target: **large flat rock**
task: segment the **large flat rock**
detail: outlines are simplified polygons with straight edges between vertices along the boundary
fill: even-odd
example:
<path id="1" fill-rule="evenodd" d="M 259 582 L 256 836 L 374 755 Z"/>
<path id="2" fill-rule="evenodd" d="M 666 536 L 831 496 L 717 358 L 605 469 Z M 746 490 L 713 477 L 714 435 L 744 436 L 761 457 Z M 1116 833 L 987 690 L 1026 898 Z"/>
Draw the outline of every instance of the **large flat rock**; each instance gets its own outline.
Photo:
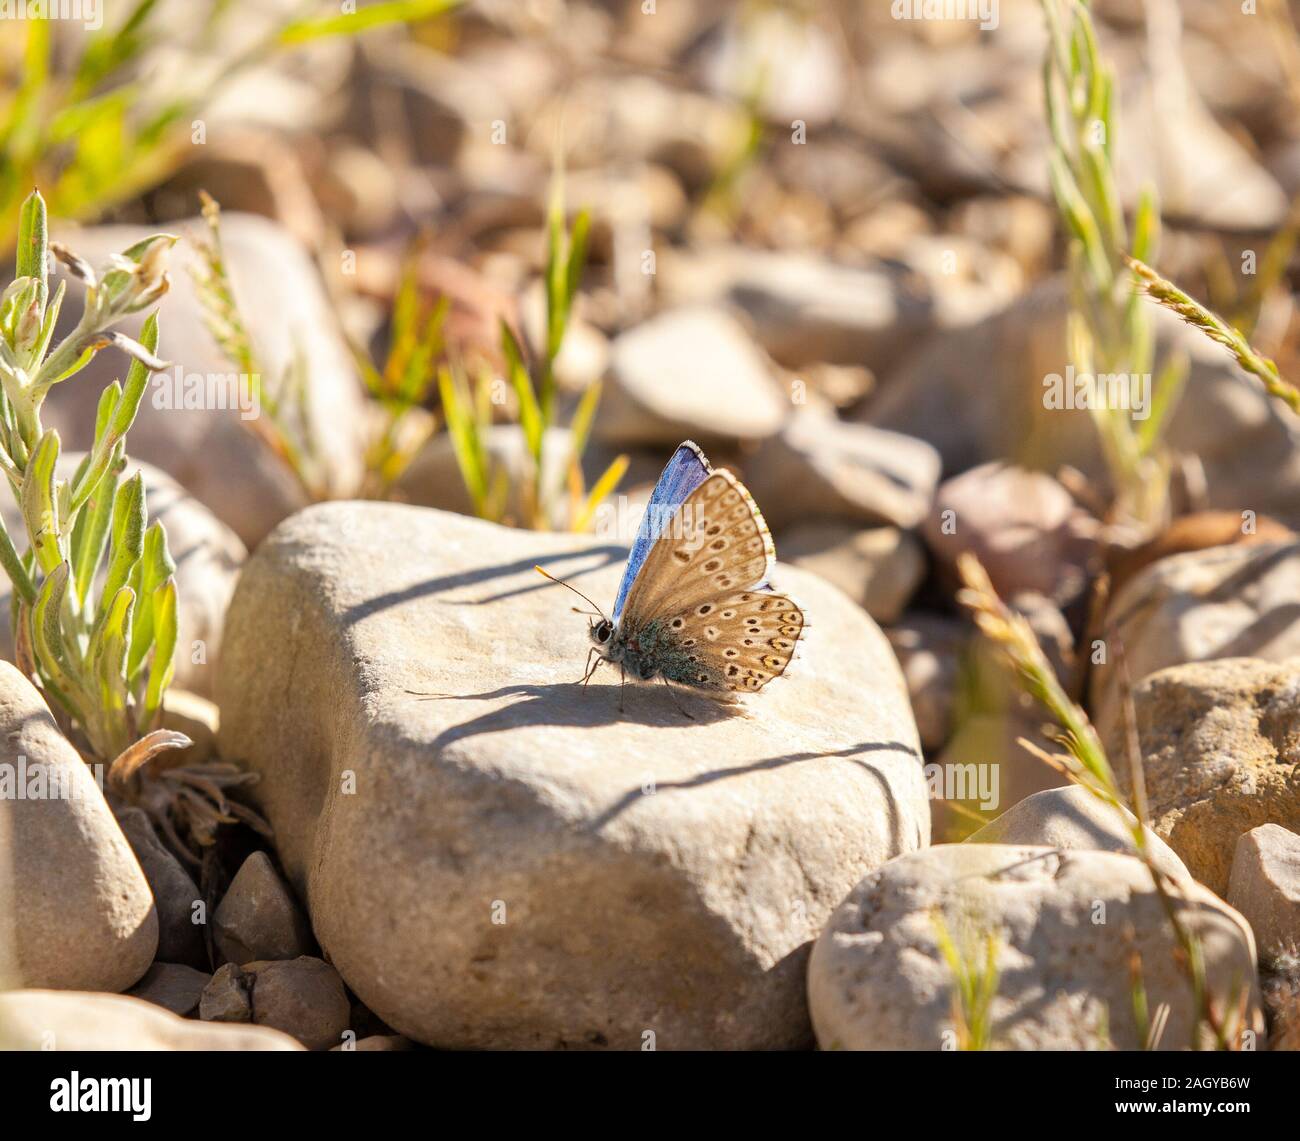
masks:
<path id="1" fill-rule="evenodd" d="M 218 676 L 222 756 L 247 763 L 263 777 L 256 790 L 276 831 L 279 856 L 305 903 L 324 952 L 363 1002 L 396 1031 L 444 1047 L 645 1046 L 754 1048 L 804 1046 L 812 1040 L 803 979 L 810 942 L 852 884 L 893 856 L 926 845 L 929 827 L 919 747 L 901 675 L 883 634 L 857 606 L 811 574 L 780 566 L 775 581 L 803 604 L 812 628 L 792 673 L 737 708 L 686 695 L 687 720 L 661 686 L 629 688 L 620 714 L 617 674 L 606 666 L 585 691 L 578 683 L 588 646 L 586 620 L 570 612 L 574 597 L 533 573 L 538 561 L 604 604 L 614 596 L 625 552 L 576 537 L 514 531 L 449 513 L 398 505 L 332 503 L 307 509 L 279 526 L 249 562 L 232 603 Z"/>

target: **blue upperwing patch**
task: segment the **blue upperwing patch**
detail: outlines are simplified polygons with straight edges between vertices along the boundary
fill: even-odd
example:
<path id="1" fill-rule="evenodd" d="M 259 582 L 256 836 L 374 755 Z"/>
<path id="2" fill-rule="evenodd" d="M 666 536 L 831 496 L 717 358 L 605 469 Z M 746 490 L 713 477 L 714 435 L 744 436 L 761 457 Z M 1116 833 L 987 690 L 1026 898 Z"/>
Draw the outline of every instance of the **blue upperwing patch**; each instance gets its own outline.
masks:
<path id="1" fill-rule="evenodd" d="M 663 470 L 649 501 L 628 558 L 612 612 L 613 622 L 618 622 L 628 593 L 655 542 L 684 502 L 712 473 L 712 469 L 700 448 L 690 440 L 678 447 Z"/>

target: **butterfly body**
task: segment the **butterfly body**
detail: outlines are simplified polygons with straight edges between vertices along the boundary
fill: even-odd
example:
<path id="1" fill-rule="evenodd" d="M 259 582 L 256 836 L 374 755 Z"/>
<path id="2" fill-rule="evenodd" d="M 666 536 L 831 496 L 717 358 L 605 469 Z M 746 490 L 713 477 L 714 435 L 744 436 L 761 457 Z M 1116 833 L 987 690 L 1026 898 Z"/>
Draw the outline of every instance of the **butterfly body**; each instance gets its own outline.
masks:
<path id="1" fill-rule="evenodd" d="M 657 619 L 634 631 L 622 626 L 616 628 L 608 641 L 601 643 L 597 638 L 598 626 L 592 628 L 592 637 L 599 655 L 605 660 L 623 667 L 629 677 L 642 681 L 652 681 L 658 676 L 685 686 L 722 691 L 727 689 L 722 672 L 704 663 L 682 643 L 683 639 L 672 632 L 665 621 Z"/>
<path id="2" fill-rule="evenodd" d="M 658 678 L 726 701 L 743 692 L 756 692 L 786 670 L 804 628 L 804 615 L 795 602 L 766 585 L 776 557 L 769 531 L 749 492 L 730 472 L 712 470 L 700 449 L 688 441 L 679 447 L 661 475 L 636 538 L 616 600 L 613 618 L 591 624 L 594 660 L 585 681 L 603 660 L 620 666 L 624 676 L 645 682 Z"/>

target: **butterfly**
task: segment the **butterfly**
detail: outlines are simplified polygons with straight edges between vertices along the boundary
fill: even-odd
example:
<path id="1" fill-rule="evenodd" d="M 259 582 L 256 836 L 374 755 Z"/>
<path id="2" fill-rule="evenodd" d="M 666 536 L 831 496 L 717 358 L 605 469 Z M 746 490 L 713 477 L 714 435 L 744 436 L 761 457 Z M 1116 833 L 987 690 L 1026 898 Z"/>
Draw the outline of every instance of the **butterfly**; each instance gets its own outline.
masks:
<path id="1" fill-rule="evenodd" d="M 689 440 L 678 447 L 661 474 L 635 537 L 610 618 L 574 587 L 537 568 L 539 572 L 573 591 L 595 608 L 599 622 L 588 623 L 592 645 L 582 683 L 586 684 L 603 661 L 619 665 L 623 676 L 646 682 L 659 678 L 727 702 L 746 692 L 757 692 L 787 669 L 806 623 L 799 605 L 766 585 L 776 557 L 770 532 L 750 493 L 730 471 L 713 469 L 699 447 Z"/>

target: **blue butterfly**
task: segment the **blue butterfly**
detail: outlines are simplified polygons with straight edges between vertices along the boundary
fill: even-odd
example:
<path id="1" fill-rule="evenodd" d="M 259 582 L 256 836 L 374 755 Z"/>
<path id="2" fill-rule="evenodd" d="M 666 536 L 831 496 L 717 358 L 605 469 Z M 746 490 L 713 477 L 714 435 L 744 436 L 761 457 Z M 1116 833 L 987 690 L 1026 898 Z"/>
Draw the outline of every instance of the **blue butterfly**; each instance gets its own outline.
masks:
<path id="1" fill-rule="evenodd" d="M 596 608 L 601 621 L 590 624 L 591 647 L 584 685 L 603 661 L 619 664 L 623 676 L 645 681 L 661 678 L 725 701 L 740 693 L 757 691 L 786 670 L 805 625 L 804 613 L 789 597 L 773 592 L 766 583 L 776 557 L 769 530 L 747 489 L 727 470 L 714 471 L 698 445 L 688 441 L 678 447 L 659 478 L 638 531 L 609 619 Z"/>

